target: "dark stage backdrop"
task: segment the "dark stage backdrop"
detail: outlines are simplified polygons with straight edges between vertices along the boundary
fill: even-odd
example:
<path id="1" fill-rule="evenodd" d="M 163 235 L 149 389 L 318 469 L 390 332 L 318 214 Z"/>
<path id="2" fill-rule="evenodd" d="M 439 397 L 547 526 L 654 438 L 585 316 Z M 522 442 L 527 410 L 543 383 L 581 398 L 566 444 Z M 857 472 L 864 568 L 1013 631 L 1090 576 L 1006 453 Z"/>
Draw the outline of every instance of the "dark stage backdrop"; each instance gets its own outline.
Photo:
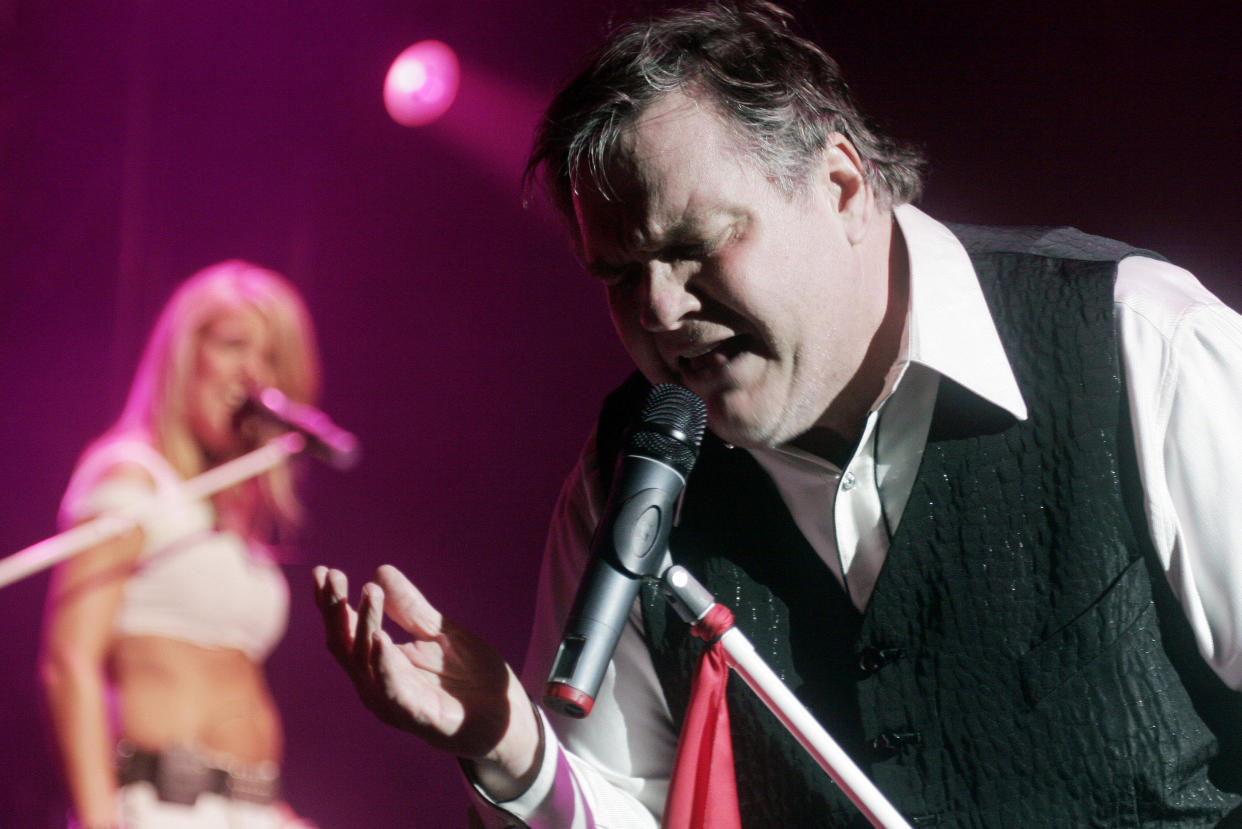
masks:
<path id="1" fill-rule="evenodd" d="M 285 272 L 303 289 L 317 320 L 326 366 L 325 410 L 361 438 L 366 458 L 354 472 L 309 469 L 310 521 L 300 558 L 288 566 L 294 602 L 290 633 L 269 664 L 288 733 L 288 797 L 324 828 L 462 826 L 464 805 L 454 763 L 371 718 L 326 652 L 310 596 L 310 566 L 329 561 L 361 581 L 384 561 L 404 567 L 443 609 L 484 634 L 515 664 L 522 660 L 545 521 L 604 394 L 628 370 L 595 284 L 578 270 L 556 220 L 539 201 L 524 209 L 519 183 L 522 158 L 537 112 L 611 20 L 651 4 L 623 0 L 242 2 L 181 3 L 0 0 L 0 556 L 52 534 L 57 502 L 76 455 L 117 413 L 145 333 L 175 282 L 209 262 L 240 255 Z M 840 59 L 864 105 L 902 137 L 921 143 L 932 161 L 924 207 L 942 219 L 1006 224 L 1068 224 L 1164 252 L 1238 307 L 1242 225 L 1237 21 L 1187 4 L 1007 4 L 892 2 L 795 2 L 806 27 Z M 0 825 L 21 827 L 63 826 L 64 805 L 34 674 L 46 574 L 0 590 Z M 459 103 L 440 122 L 417 129 L 397 127 L 383 111 L 379 90 L 388 63 L 404 47 L 425 37 L 445 40 L 464 64 Z"/>

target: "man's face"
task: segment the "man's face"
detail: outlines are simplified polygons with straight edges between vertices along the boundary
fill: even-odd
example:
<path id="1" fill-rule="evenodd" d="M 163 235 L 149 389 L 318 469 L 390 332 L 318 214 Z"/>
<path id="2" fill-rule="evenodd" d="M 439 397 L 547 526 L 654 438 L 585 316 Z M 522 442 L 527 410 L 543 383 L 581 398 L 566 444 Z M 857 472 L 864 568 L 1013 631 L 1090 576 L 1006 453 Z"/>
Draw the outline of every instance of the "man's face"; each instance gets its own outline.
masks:
<path id="1" fill-rule="evenodd" d="M 649 381 L 681 383 L 706 401 L 711 429 L 724 440 L 743 446 L 771 446 L 791 440 L 813 426 L 856 371 L 875 328 L 858 309 L 874 306 L 875 280 L 865 281 L 861 260 L 847 236 L 840 211 L 841 193 L 823 164 L 811 171 L 806 192 L 788 197 L 743 155 L 738 141 L 709 106 L 674 92 L 649 107 L 629 133 L 627 162 L 611 177 L 619 196 L 610 200 L 594 192 L 579 194 L 575 202 L 583 259 L 607 287 L 612 319 L 623 344 Z"/>

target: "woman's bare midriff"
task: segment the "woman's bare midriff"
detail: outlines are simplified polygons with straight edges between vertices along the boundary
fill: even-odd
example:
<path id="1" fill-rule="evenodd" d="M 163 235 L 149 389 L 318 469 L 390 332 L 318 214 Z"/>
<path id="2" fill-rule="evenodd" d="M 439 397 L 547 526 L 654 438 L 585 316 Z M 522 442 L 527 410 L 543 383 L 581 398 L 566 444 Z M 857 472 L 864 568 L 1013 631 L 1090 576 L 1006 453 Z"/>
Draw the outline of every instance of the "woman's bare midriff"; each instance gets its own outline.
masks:
<path id="1" fill-rule="evenodd" d="M 282 733 L 279 717 L 260 666 L 236 649 L 214 649 L 156 636 L 125 636 L 115 643 L 110 664 L 116 689 L 120 736 L 142 748 L 155 750 L 177 744 L 193 745 L 209 753 L 227 755 L 246 763 L 281 762 Z"/>

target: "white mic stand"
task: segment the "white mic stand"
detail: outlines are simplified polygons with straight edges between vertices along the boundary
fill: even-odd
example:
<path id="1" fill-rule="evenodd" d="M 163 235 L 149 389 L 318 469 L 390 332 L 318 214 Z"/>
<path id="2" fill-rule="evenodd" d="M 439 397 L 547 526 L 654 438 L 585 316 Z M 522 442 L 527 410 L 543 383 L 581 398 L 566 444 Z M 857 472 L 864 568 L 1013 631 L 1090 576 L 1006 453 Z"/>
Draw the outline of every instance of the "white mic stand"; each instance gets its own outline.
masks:
<path id="1" fill-rule="evenodd" d="M 157 493 L 129 507 L 106 513 L 28 547 L 0 560 L 0 589 L 81 552 L 120 535 L 137 525 L 147 512 L 161 507 L 164 499 Z M 260 448 L 208 470 L 185 483 L 178 492 L 191 499 L 202 499 L 269 470 L 307 447 L 307 439 L 299 432 L 288 432 L 273 439 Z"/>
<path id="2" fill-rule="evenodd" d="M 907 822 L 762 659 L 742 632 L 732 625 L 718 640 L 725 650 L 729 665 L 758 696 L 874 827 L 882 829 L 911 829 Z M 716 603 L 714 597 L 681 565 L 671 565 L 661 579 L 662 590 L 684 620 L 692 625 L 702 620 Z"/>

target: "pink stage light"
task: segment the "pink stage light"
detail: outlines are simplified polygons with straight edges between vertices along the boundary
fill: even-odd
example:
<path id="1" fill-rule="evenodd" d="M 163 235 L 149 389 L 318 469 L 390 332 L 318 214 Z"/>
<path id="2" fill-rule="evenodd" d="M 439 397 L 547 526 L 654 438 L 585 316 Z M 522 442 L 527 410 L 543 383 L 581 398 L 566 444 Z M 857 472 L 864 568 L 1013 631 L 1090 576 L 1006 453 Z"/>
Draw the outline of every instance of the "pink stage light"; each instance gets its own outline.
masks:
<path id="1" fill-rule="evenodd" d="M 446 112 L 453 102 L 458 88 L 460 71 L 457 57 L 451 48 L 440 41 L 425 40 L 408 47 L 395 59 L 386 76 L 383 92 L 385 107 L 390 116 L 399 124 L 410 127 L 423 125 L 434 121 Z"/>

